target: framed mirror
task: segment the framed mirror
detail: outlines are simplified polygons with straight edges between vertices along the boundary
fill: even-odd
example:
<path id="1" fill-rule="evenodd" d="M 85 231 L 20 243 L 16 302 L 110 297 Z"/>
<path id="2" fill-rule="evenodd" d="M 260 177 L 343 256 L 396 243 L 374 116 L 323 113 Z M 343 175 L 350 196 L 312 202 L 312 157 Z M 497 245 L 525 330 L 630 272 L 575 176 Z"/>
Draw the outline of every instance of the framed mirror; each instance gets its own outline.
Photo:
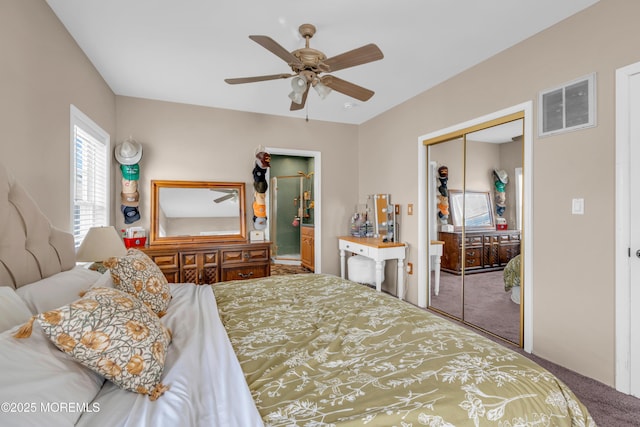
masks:
<path id="1" fill-rule="evenodd" d="M 374 237 L 378 237 L 383 239 L 386 241 L 397 241 L 395 222 L 395 218 L 394 205 L 391 204 L 390 198 L 390 194 L 375 194 L 371 196 L 374 201 L 374 217 L 375 221 L 374 226 Z"/>
<path id="2" fill-rule="evenodd" d="M 462 230 L 464 220 L 464 227 L 467 231 L 480 230 L 495 230 L 495 224 L 490 192 L 472 191 L 468 190 L 464 192 L 460 190 L 449 190 L 449 206 L 452 223 L 456 231 Z"/>
<path id="3" fill-rule="evenodd" d="M 231 182 L 183 181 L 151 180 L 151 211 L 150 244 L 210 242 L 246 241 L 245 200 L 245 183 Z"/>

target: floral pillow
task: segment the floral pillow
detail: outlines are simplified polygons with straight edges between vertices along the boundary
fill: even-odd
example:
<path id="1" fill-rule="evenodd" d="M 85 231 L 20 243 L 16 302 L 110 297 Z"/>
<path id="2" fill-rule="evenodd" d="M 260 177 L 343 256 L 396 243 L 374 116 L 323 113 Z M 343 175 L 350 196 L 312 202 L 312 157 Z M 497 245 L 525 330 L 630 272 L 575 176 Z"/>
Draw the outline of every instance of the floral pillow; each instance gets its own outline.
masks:
<path id="1" fill-rule="evenodd" d="M 95 288 L 88 291 L 84 297 L 68 305 L 33 316 L 31 322 L 23 326 L 16 334 L 16 338 L 23 338 L 31 335 L 31 328 L 34 320 L 38 321 L 44 333 L 59 349 L 68 354 L 81 364 L 102 375 L 123 389 L 150 396 L 150 400 L 155 400 L 169 388 L 160 382 L 162 376 L 167 348 L 171 341 L 171 333 L 161 322 L 157 315 L 135 297 L 119 290 L 107 288 Z"/>
<path id="2" fill-rule="evenodd" d="M 165 313 L 171 299 L 171 294 L 166 278 L 158 266 L 145 254 L 139 250 L 133 248 L 128 250 L 124 257 L 113 257 L 104 261 L 104 265 L 109 268 L 115 287 L 123 291 L 136 296 L 150 307 L 158 316 L 162 317 Z"/>

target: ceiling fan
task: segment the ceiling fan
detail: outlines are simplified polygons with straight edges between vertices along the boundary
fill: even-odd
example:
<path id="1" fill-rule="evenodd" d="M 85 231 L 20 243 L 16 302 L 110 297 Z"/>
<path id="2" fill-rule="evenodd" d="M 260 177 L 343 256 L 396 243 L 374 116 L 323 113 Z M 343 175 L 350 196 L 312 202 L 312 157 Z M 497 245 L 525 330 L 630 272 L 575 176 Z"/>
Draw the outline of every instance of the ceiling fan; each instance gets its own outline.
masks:
<path id="1" fill-rule="evenodd" d="M 232 201 L 236 201 L 238 196 L 238 191 L 234 189 L 211 189 L 212 191 L 221 193 L 225 193 L 225 195 L 219 197 L 213 200 L 216 203 L 220 203 L 230 199 L 232 199 Z"/>
<path id="2" fill-rule="evenodd" d="M 268 36 L 258 35 L 250 35 L 249 38 L 284 60 L 291 68 L 294 74 L 281 74 L 225 79 L 228 84 L 240 84 L 271 80 L 292 78 L 292 92 L 288 95 L 292 100 L 290 111 L 299 110 L 304 107 L 310 86 L 314 88 L 323 100 L 332 89 L 361 101 L 367 101 L 374 95 L 372 91 L 329 74 L 320 76 L 320 74 L 332 72 L 382 59 L 384 53 L 374 44 L 369 44 L 335 56 L 328 58 L 320 51 L 309 47 L 309 41 L 316 32 L 316 28 L 311 24 L 304 24 L 299 27 L 299 32 L 306 40 L 305 47 L 290 52 Z"/>

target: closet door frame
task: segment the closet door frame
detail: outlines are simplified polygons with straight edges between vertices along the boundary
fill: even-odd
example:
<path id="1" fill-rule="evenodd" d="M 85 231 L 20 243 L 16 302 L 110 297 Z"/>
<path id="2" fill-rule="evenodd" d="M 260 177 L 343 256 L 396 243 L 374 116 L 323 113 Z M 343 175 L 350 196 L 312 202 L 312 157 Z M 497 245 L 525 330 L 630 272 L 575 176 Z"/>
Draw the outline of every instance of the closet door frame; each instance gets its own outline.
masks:
<path id="1" fill-rule="evenodd" d="M 524 140 L 523 145 L 524 187 L 523 232 L 522 246 L 524 254 L 524 285 L 523 289 L 524 303 L 523 309 L 524 313 L 522 320 L 524 330 L 522 343 L 524 351 L 531 353 L 533 348 L 533 290 L 534 286 L 533 275 L 534 266 L 533 251 L 533 224 L 532 217 L 533 207 L 532 172 L 533 142 L 533 129 L 532 100 L 510 107 L 446 128 L 429 133 L 418 138 L 418 261 L 417 270 L 419 287 L 418 292 L 418 305 L 423 308 L 427 307 L 429 267 L 428 256 L 429 242 L 427 216 L 427 192 L 428 178 L 427 152 L 428 147 L 424 145 L 424 141 L 438 138 L 444 138 L 448 135 L 457 133 L 464 129 L 472 127 L 520 112 L 524 112 Z"/>

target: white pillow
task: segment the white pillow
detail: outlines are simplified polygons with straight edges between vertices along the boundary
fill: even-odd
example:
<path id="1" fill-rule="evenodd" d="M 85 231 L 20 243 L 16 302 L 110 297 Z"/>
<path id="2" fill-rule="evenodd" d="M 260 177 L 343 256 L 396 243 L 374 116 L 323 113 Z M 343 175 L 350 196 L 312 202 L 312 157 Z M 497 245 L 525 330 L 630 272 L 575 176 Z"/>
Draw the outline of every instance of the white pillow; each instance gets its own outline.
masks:
<path id="1" fill-rule="evenodd" d="M 69 356 L 56 348 L 44 334 L 39 324 L 35 322 L 33 326 L 32 335 L 25 339 L 18 339 L 13 337 L 14 330 L 3 332 L 0 337 L 0 402 L 8 402 L 9 406 L 0 413 L 0 423 L 3 427 L 46 426 L 71 426 L 75 424 L 83 411 L 101 410 L 92 406 L 92 402 L 104 382 L 104 378 L 78 363 Z M 59 405 L 67 403 L 78 405 L 68 411 Z"/>
<path id="2" fill-rule="evenodd" d="M 28 321 L 32 314 L 22 299 L 17 295 L 15 290 L 7 286 L 0 286 L 0 332 L 10 329 L 16 325 L 20 325 Z"/>
<path id="3" fill-rule="evenodd" d="M 80 293 L 89 289 L 103 274 L 96 271 L 90 270 L 82 266 L 77 266 L 72 269 L 54 275 L 36 282 L 18 288 L 16 292 L 24 301 L 33 314 L 49 311 L 68 304 L 80 298 Z"/>
<path id="4" fill-rule="evenodd" d="M 96 281 L 90 288 L 91 289 L 98 288 L 96 287 L 109 288 L 115 288 L 113 280 L 109 269 L 107 269 Z"/>

